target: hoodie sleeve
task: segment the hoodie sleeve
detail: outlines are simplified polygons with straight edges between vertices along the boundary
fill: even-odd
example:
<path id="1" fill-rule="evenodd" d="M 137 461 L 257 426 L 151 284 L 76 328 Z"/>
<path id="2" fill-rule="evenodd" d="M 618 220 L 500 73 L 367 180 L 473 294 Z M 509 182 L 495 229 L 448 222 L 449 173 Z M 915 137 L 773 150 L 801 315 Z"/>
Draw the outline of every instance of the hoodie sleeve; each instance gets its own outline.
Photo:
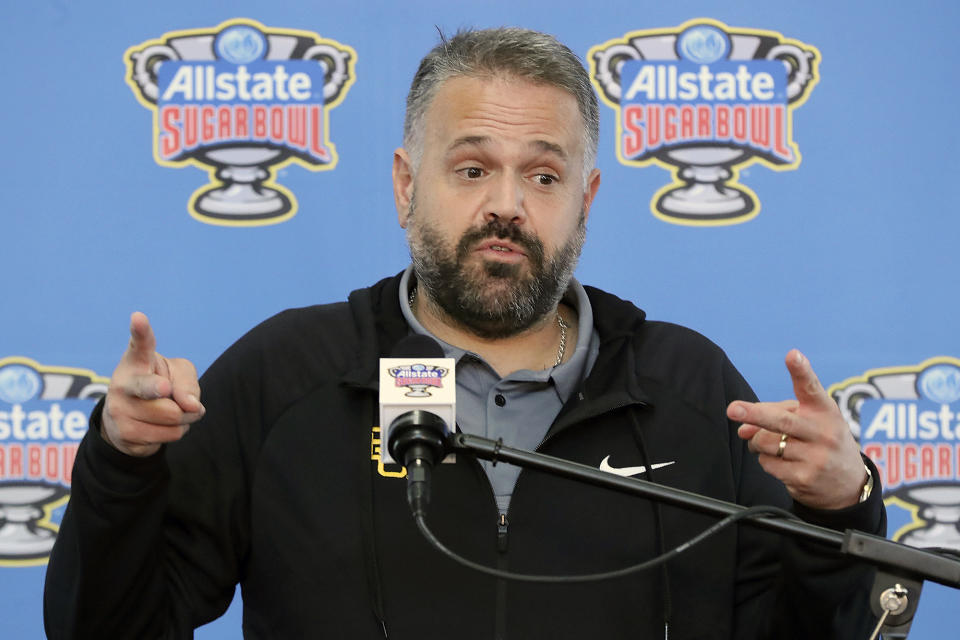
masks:
<path id="1" fill-rule="evenodd" d="M 236 444 L 233 417 L 220 408 L 236 401 L 232 393 L 204 394 L 207 417 L 192 426 L 187 438 L 146 458 L 128 456 L 111 447 L 99 434 L 103 402 L 94 410 L 89 430 L 80 444 L 73 473 L 71 496 L 49 561 L 44 590 L 44 625 L 50 640 L 74 638 L 191 638 L 194 628 L 223 614 L 232 600 L 244 551 L 245 485 L 242 469 L 246 466 Z M 210 388 L 219 366 L 201 380 L 204 388 Z"/>
<path id="2" fill-rule="evenodd" d="M 251 492 L 262 446 L 280 414 L 321 381 L 334 377 L 356 357 L 354 329 L 345 302 L 282 312 L 248 332 L 218 358 L 200 379 L 206 413 L 181 440 L 167 445 L 148 458 L 132 458 L 112 448 L 99 434 L 102 404 L 92 413 L 91 427 L 81 443 L 74 468 L 71 496 L 48 566 L 44 598 L 45 631 L 52 640 L 74 638 L 191 638 L 194 629 L 220 616 L 229 606 L 250 554 Z"/>

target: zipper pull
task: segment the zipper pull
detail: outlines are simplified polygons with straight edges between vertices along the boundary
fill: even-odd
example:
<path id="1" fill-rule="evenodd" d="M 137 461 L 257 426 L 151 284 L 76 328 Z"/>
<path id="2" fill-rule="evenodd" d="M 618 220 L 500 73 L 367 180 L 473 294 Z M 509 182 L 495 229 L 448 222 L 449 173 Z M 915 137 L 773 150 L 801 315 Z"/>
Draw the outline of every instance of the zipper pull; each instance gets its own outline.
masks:
<path id="1" fill-rule="evenodd" d="M 497 522 L 498 532 L 498 551 L 502 553 L 507 551 L 508 520 L 505 513 L 501 513 Z"/>

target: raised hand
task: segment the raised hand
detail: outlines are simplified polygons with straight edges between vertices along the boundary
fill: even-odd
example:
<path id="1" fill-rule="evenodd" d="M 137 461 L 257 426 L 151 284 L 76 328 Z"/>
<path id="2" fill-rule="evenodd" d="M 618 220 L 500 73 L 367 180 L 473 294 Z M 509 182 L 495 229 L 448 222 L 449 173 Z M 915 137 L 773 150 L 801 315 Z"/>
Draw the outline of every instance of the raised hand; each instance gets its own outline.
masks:
<path id="1" fill-rule="evenodd" d="M 822 509 L 841 509 L 857 503 L 866 479 L 866 473 L 857 444 L 837 405 L 824 390 L 807 359 L 797 350 L 793 350 L 786 356 L 786 364 L 792 379 L 796 400 L 752 403 L 741 401 L 732 402 L 726 411 L 729 418 L 743 423 L 738 431 L 739 438 L 749 441 L 749 449 L 758 454 L 758 460 L 763 469 L 783 482 L 792 497 L 805 506 Z"/>
<path id="2" fill-rule="evenodd" d="M 205 410 L 200 401 L 200 389 L 196 369 L 190 361 L 183 359 L 167 359 L 156 352 L 156 340 L 148 319 L 143 313 L 136 312 L 131 315 L 129 345 L 114 372 L 110 382 L 103 414 L 101 434 L 104 439 L 121 452 L 134 456 L 147 456 L 156 452 L 162 444 L 180 439 L 186 432 L 191 424 L 203 416 Z"/>

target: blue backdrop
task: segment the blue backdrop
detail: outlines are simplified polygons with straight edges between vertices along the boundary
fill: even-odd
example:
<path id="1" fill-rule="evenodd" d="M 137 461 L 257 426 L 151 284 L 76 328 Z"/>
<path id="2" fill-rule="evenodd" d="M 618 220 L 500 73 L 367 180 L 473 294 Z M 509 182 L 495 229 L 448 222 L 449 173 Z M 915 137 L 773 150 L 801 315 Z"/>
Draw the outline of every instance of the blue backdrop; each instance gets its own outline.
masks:
<path id="1" fill-rule="evenodd" d="M 0 118 L 4 152 L 0 161 L 4 277 L 0 350 L 0 636 L 42 638 L 41 597 L 45 560 L 69 487 L 69 466 L 86 416 L 126 345 L 129 313 L 139 308 L 150 316 L 163 354 L 188 357 L 202 370 L 245 330 L 281 309 L 335 300 L 405 266 L 409 256 L 395 216 L 390 181 L 391 151 L 400 144 L 405 93 L 419 58 L 437 41 L 437 29 L 514 24 L 554 33 L 590 64 L 602 99 L 599 165 L 603 176 L 577 277 L 633 301 L 652 317 L 692 326 L 723 346 L 763 400 L 792 394 L 782 357 L 795 345 L 807 354 L 883 474 L 893 537 L 917 544 L 960 547 L 960 351 L 957 323 L 958 160 L 956 26 L 960 13 L 957 2 L 800 3 L 614 0 L 605 3 L 447 2 L 193 2 L 170 0 L 162 4 L 61 1 L 13 3 L 5 9 L 5 36 L 0 41 Z M 624 139 L 630 132 L 652 136 L 652 120 L 627 120 L 623 104 L 603 92 L 627 76 L 627 58 L 665 66 L 743 64 L 751 74 L 774 68 L 760 60 L 781 60 L 801 95 L 782 87 L 769 100 L 729 106 L 730 126 L 754 127 L 750 105 L 765 112 L 800 156 L 789 162 L 723 131 L 712 103 L 710 127 L 664 132 L 663 146 L 645 156 Z M 293 96 L 318 144 L 298 146 L 295 117 L 273 116 L 265 92 L 248 104 L 248 124 L 215 122 L 190 148 L 186 106 L 202 104 L 174 92 L 161 105 L 181 107 L 164 122 L 148 86 L 169 87 L 171 69 L 207 56 L 223 69 L 271 67 L 282 57 L 291 76 L 311 61 L 326 70 L 325 93 Z M 956 591 L 927 584 L 911 639 L 955 638 L 960 621 Z M 239 636 L 238 605 L 197 635 L 203 639 Z M 216 144 L 255 137 L 255 103 L 264 105 L 265 137 L 217 155 Z M 257 57 L 257 38 L 245 40 L 230 26 L 247 25 L 268 36 L 271 63 Z M 736 149 L 726 156 L 692 162 L 677 150 L 684 141 L 689 149 Z M 250 173 L 260 170 L 274 196 L 250 197 Z M 683 98 L 665 94 L 651 101 L 683 111 Z M 165 157 L 153 147 L 166 140 L 180 156 Z M 274 134 L 276 154 L 265 153 L 261 143 Z M 151 51 L 138 69 L 131 55 L 153 47 Z M 713 178 L 692 177 L 705 164 L 712 166 Z"/>

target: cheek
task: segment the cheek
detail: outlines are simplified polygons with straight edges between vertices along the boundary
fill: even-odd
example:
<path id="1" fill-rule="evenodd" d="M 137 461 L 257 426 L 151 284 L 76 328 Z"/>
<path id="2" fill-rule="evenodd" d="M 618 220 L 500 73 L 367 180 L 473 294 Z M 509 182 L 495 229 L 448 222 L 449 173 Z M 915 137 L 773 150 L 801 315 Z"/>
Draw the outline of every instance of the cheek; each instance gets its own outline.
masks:
<path id="1" fill-rule="evenodd" d="M 473 199 L 472 194 L 459 193 L 441 186 L 432 185 L 428 188 L 420 187 L 415 194 L 415 210 L 418 215 L 436 225 L 452 226 L 460 224 L 469 219 L 477 206 Z"/>
<path id="2" fill-rule="evenodd" d="M 466 231 L 475 226 L 477 222 L 470 204 L 463 198 L 438 198 L 434 197 L 422 204 L 418 199 L 415 211 L 415 216 L 421 224 L 428 225 L 433 232 L 444 238 L 458 240 Z"/>
<path id="3" fill-rule="evenodd" d="M 568 206 L 561 212 L 555 209 L 546 211 L 536 217 L 535 228 L 536 233 L 544 245 L 545 250 L 552 254 L 564 247 L 578 234 L 582 208 L 578 207 L 573 208 Z"/>
<path id="4" fill-rule="evenodd" d="M 418 203 L 414 214 L 409 218 L 407 230 L 409 237 L 419 244 L 422 250 L 449 252 L 454 251 L 463 233 L 451 229 L 449 222 L 444 220 L 444 216 L 425 211 Z"/>

